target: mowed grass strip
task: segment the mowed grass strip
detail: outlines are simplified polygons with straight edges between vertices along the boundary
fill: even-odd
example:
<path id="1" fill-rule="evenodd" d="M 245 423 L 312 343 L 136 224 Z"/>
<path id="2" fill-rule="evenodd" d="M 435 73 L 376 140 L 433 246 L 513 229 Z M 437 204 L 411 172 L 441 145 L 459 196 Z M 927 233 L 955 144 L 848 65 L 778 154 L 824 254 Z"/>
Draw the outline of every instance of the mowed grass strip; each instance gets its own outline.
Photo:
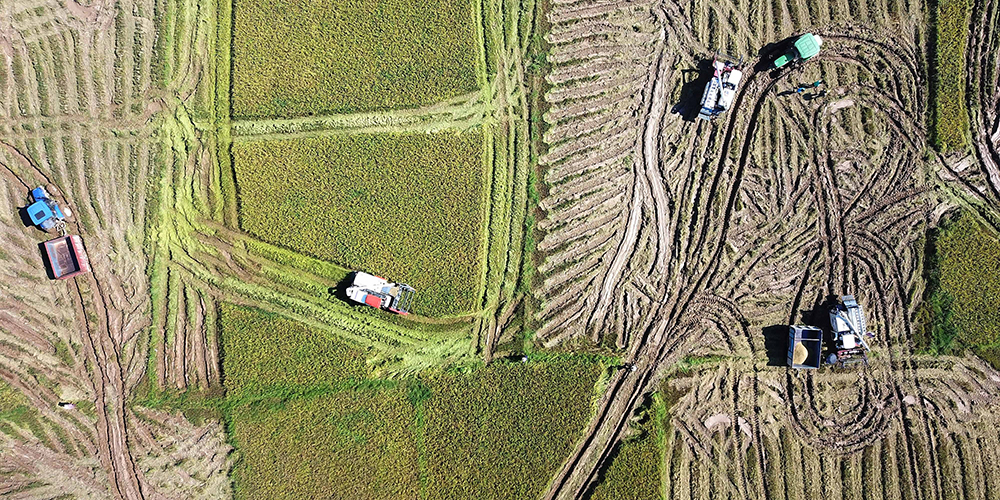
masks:
<path id="1" fill-rule="evenodd" d="M 479 500 L 525 498 L 538 498 L 560 465 L 572 450 L 591 414 L 595 384 L 605 367 L 600 363 L 578 359 L 526 363 L 497 363 L 470 373 L 440 375 L 425 381 L 432 395 L 424 404 L 428 475 L 427 488 L 429 499 L 475 498 Z"/>
<path id="2" fill-rule="evenodd" d="M 939 0 L 937 8 L 934 93 L 934 128 L 933 135 L 935 146 L 943 152 L 961 150 L 968 146 L 968 132 L 970 127 L 965 98 L 965 80 L 966 74 L 965 55 L 968 37 L 969 18 L 971 7 L 969 0 Z"/>
<path id="3" fill-rule="evenodd" d="M 472 1 L 463 0 L 234 0 L 232 104 L 234 118 L 284 117 L 379 110 L 422 106 L 471 92 L 477 88 L 475 60 L 476 48 Z"/>
<path id="4" fill-rule="evenodd" d="M 478 295 L 483 208 L 483 150 L 481 130 L 475 132 L 408 135 L 352 135 L 235 143 L 232 148 L 240 198 L 241 224 L 244 230 L 268 242 L 355 269 L 362 270 L 416 287 L 415 312 L 436 317 L 470 311 Z"/>
<path id="5" fill-rule="evenodd" d="M 309 498 L 382 499 L 416 498 L 419 488 L 417 450 L 412 434 L 414 411 L 401 389 L 342 392 L 315 397 L 298 398 L 274 404 L 263 402 L 237 407 L 232 412 L 232 435 L 241 457 L 234 471 L 235 497 L 246 499 L 305 499 Z"/>

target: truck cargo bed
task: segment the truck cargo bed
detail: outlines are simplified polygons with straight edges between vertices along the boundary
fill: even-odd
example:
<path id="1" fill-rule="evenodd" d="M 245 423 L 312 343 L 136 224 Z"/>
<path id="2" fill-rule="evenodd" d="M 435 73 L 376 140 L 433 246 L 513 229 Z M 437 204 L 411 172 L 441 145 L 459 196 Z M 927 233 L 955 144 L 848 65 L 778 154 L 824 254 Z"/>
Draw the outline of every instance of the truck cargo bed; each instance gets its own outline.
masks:
<path id="1" fill-rule="evenodd" d="M 54 277 L 58 279 L 65 279 L 90 271 L 89 260 L 86 254 L 81 238 L 77 235 L 70 235 L 51 240 L 44 243 L 44 249 Z"/>

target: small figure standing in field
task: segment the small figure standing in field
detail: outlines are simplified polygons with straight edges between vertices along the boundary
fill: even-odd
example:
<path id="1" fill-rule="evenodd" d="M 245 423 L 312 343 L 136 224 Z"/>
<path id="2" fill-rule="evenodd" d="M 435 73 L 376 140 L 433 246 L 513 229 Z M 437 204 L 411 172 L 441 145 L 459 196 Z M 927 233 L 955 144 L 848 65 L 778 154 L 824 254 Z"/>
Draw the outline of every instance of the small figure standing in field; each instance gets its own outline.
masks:
<path id="1" fill-rule="evenodd" d="M 795 89 L 795 93 L 797 94 L 801 94 L 804 92 L 805 88 L 804 86 L 799 86 Z"/>
<path id="2" fill-rule="evenodd" d="M 812 88 L 816 88 L 823 84 L 825 82 L 821 79 L 816 81 L 811 84 Z"/>

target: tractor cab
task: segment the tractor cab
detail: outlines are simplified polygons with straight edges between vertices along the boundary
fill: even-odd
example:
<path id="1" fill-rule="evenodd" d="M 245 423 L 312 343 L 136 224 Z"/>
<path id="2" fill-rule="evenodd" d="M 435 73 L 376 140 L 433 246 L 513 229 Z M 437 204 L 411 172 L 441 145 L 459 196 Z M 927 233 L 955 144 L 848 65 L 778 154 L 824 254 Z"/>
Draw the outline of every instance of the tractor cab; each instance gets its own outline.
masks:
<path id="1" fill-rule="evenodd" d="M 65 219 L 71 215 L 70 209 L 61 209 L 57 202 L 49 197 L 47 193 L 43 187 L 36 187 L 31 193 L 33 203 L 27 207 L 27 213 L 32 223 L 44 231 L 49 232 L 63 232 L 65 228 Z"/>
<path id="2" fill-rule="evenodd" d="M 811 33 L 806 33 L 795 40 L 792 48 L 774 60 L 773 68 L 780 68 L 792 62 L 808 60 L 818 54 L 823 43 L 822 38 Z"/>

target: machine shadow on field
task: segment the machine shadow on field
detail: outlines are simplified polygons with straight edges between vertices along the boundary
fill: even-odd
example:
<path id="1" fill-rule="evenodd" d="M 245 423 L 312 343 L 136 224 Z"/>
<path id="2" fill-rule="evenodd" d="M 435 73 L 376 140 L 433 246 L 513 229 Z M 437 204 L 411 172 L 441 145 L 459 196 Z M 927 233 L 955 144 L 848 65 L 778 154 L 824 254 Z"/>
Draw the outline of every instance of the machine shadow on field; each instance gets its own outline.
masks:
<path id="1" fill-rule="evenodd" d="M 767 366 L 787 366 L 787 361 L 789 334 L 789 325 L 774 325 L 763 328 L 762 332 L 764 337 L 765 348 L 768 360 Z"/>
<path id="2" fill-rule="evenodd" d="M 33 222 L 32 222 L 28 213 L 27 207 L 19 207 L 17 210 L 20 218 L 25 227 L 30 227 L 34 226 Z"/>
<path id="3" fill-rule="evenodd" d="M 680 115 L 683 121 L 695 122 L 700 110 L 702 92 L 713 76 L 712 60 L 703 58 L 698 61 L 696 69 L 681 70 L 683 83 L 681 89 L 679 100 L 671 109 L 671 113 Z"/>
<path id="4" fill-rule="evenodd" d="M 328 288 L 329 300 L 333 300 L 335 299 L 345 303 L 347 305 L 355 305 L 349 298 L 346 292 L 347 288 L 353 284 L 357 271 L 352 271 L 346 275 L 343 279 L 339 281 L 335 287 Z"/>

